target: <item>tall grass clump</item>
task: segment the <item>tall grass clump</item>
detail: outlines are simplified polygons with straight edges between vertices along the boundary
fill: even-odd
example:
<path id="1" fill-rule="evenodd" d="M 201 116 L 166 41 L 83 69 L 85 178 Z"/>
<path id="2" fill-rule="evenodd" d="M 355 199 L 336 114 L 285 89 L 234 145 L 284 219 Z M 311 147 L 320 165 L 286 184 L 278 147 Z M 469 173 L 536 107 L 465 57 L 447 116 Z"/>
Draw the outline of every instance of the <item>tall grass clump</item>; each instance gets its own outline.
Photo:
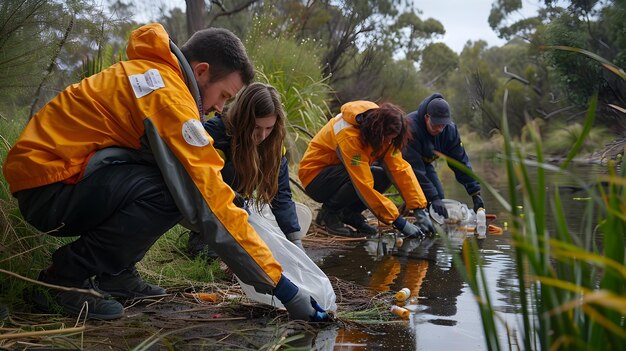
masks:
<path id="1" fill-rule="evenodd" d="M 515 255 L 520 304 L 520 325 L 512 326 L 500 321 L 491 301 L 476 241 L 466 241 L 462 255 L 456 261 L 475 296 L 479 305 L 488 350 L 512 349 L 535 350 L 626 350 L 626 170 L 623 164 L 609 163 L 606 176 L 600 178 L 597 186 L 590 186 L 568 170 L 571 161 L 584 147 L 585 140 L 591 133 L 597 106 L 597 95 L 590 99 L 586 118 L 578 137 L 561 163 L 555 166 L 544 161 L 544 147 L 538 128 L 526 128 L 534 149 L 535 161 L 528 160 L 525 153 L 515 146 L 509 133 L 505 109 L 502 120 L 505 159 L 508 178 L 508 202 L 471 171 L 464 169 L 482 182 L 511 215 L 512 221 L 511 231 Z M 546 193 L 548 175 L 552 173 L 563 175 L 577 182 L 591 200 L 586 209 L 579 232 L 572 233 L 568 226 L 557 185 L 553 193 Z M 502 325 L 508 334 L 508 345 L 501 345 L 498 335 Z M 624 71 L 617 71 L 620 77 L 626 80 Z M 554 223 L 554 229 L 548 232 L 548 223 Z M 536 176 L 530 177 L 531 169 L 536 170 Z"/>
<path id="2" fill-rule="evenodd" d="M 6 181 L 2 175 L 0 182 L 0 269 L 4 272 L 0 272 L 0 302 L 11 306 L 23 304 L 22 297 L 22 291 L 30 285 L 24 281 L 8 274 L 12 273 L 29 278 L 36 278 L 39 270 L 47 267 L 52 251 L 62 244 L 64 240 L 41 233 L 27 223 L 21 216 L 16 199 L 12 195 Z M 0 160 L 3 164 L 9 150 L 18 137 L 24 125 L 21 121 L 0 119 Z"/>
<path id="3" fill-rule="evenodd" d="M 286 145 L 289 152 L 290 163 L 294 166 L 298 164 L 310 140 L 327 121 L 331 114 L 328 104 L 332 90 L 322 72 L 321 60 L 316 53 L 321 51 L 318 43 L 313 40 L 300 40 L 293 34 L 275 27 L 276 25 L 271 19 L 271 15 L 266 16 L 262 13 L 253 18 L 252 27 L 246 38 L 246 48 L 257 69 L 257 80 L 275 87 L 280 94 L 287 118 L 286 125 L 287 130 Z M 271 13 L 273 5 L 269 4 L 264 7 L 264 13 Z"/>
<path id="4" fill-rule="evenodd" d="M 551 126 L 550 130 L 544 138 L 544 152 L 553 155 L 566 155 L 571 148 L 583 137 L 584 127 L 581 123 L 574 123 L 566 125 L 557 122 L 555 126 Z M 582 145 L 581 152 L 590 153 L 601 148 L 609 138 L 609 131 L 607 127 L 603 126 L 595 126 L 586 136 Z"/>

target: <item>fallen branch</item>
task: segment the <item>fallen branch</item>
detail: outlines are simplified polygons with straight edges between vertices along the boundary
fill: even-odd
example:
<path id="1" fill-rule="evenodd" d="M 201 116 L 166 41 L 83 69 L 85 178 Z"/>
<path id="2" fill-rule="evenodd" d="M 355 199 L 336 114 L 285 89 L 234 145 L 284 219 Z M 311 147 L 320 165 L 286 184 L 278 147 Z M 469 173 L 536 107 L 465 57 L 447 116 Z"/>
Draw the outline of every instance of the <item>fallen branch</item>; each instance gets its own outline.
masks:
<path id="1" fill-rule="evenodd" d="M 85 289 L 69 287 L 60 286 L 47 283 L 36 280 L 22 276 L 16 273 L 2 269 L 0 269 L 0 272 L 31 283 L 49 288 L 64 291 L 72 292 L 76 292 L 90 295 L 101 298 L 105 298 L 105 296 L 97 291 L 93 289 Z"/>
<path id="2" fill-rule="evenodd" d="M 7 339 L 27 338 L 34 337 L 71 333 L 83 332 L 87 329 L 83 326 L 81 327 L 66 328 L 60 329 L 29 332 L 25 332 L 12 334 L 0 334 L 0 340 Z"/>

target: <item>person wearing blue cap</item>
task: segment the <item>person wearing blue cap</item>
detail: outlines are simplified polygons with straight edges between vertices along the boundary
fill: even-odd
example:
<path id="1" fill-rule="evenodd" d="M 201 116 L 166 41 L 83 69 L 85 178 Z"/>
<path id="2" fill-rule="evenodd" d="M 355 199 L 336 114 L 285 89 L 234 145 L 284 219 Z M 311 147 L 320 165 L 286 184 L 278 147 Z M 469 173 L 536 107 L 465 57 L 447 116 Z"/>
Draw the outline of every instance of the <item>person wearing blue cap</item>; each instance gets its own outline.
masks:
<path id="1" fill-rule="evenodd" d="M 472 169 L 469 158 L 463 146 L 457 126 L 453 123 L 449 105 L 440 93 L 435 93 L 423 100 L 416 111 L 408 114 L 411 124 L 412 139 L 403 150 L 403 157 L 411 166 L 429 203 L 434 211 L 445 218 L 449 217 L 443 200 L 445 197 L 442 185 L 434 167 L 434 163 L 439 157 L 436 152 L 440 153 L 463 164 L 468 168 Z M 480 208 L 484 208 L 484 203 L 480 193 L 481 189 L 479 182 L 459 169 L 448 164 L 454 172 L 457 181 L 464 186 L 467 192 L 472 198 L 474 210 L 476 211 Z"/>

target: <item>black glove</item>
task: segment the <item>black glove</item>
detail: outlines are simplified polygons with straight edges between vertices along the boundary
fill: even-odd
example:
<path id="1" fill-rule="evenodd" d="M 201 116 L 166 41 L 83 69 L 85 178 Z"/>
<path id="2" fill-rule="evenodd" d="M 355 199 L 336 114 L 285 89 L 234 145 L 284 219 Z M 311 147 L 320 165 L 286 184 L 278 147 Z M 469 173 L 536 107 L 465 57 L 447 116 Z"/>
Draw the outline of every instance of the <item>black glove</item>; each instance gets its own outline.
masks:
<path id="1" fill-rule="evenodd" d="M 415 225 L 409 222 L 404 218 L 400 215 L 393 223 L 394 227 L 404 234 L 406 238 L 421 238 L 425 237 L 424 233 Z"/>
<path id="2" fill-rule="evenodd" d="M 237 192 L 235 192 L 235 197 L 233 200 L 233 204 L 234 204 L 238 207 L 244 209 L 250 215 L 251 213 L 249 208 L 248 203 L 244 197 L 240 194 Z"/>
<path id="3" fill-rule="evenodd" d="M 421 231 L 425 233 L 430 235 L 434 235 L 436 231 L 430 218 L 428 214 L 425 209 L 415 209 L 414 214 L 416 221 L 415 223 L 417 224 Z"/>
<path id="4" fill-rule="evenodd" d="M 475 193 L 477 194 L 472 195 L 472 199 L 474 207 L 473 208 L 475 212 L 477 212 L 479 208 L 484 208 L 484 203 L 480 193 Z"/>
<path id="5" fill-rule="evenodd" d="M 313 322 L 319 322 L 328 321 L 330 318 L 324 309 L 310 296 L 299 288 L 283 275 L 275 288 L 274 295 L 280 300 L 287 310 L 290 318 L 294 320 L 301 320 Z"/>
<path id="6" fill-rule="evenodd" d="M 448 214 L 447 209 L 442 199 L 436 199 L 431 202 L 431 206 L 436 213 L 445 218 L 448 218 Z"/>

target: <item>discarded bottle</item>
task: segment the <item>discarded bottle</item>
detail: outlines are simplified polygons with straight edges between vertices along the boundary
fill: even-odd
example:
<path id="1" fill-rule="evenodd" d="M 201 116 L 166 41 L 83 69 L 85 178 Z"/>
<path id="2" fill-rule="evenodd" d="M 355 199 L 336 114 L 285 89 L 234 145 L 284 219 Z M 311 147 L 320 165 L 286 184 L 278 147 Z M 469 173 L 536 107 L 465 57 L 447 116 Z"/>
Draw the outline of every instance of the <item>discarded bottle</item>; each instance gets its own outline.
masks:
<path id="1" fill-rule="evenodd" d="M 477 210 L 476 219 L 476 232 L 479 237 L 485 237 L 486 235 L 486 216 L 484 208 L 480 208 Z"/>
<path id="2" fill-rule="evenodd" d="M 397 248 L 398 246 L 398 248 L 402 247 L 403 243 L 403 239 L 399 237 L 397 239 L 396 237 L 395 244 Z"/>
<path id="3" fill-rule="evenodd" d="M 410 311 L 408 309 L 394 305 L 392 305 L 390 309 L 390 312 L 404 319 L 408 319 L 410 315 Z"/>
<path id="4" fill-rule="evenodd" d="M 411 292 L 410 289 L 407 288 L 403 288 L 397 292 L 395 296 L 396 300 L 399 301 L 403 301 L 407 300 L 410 296 Z"/>

